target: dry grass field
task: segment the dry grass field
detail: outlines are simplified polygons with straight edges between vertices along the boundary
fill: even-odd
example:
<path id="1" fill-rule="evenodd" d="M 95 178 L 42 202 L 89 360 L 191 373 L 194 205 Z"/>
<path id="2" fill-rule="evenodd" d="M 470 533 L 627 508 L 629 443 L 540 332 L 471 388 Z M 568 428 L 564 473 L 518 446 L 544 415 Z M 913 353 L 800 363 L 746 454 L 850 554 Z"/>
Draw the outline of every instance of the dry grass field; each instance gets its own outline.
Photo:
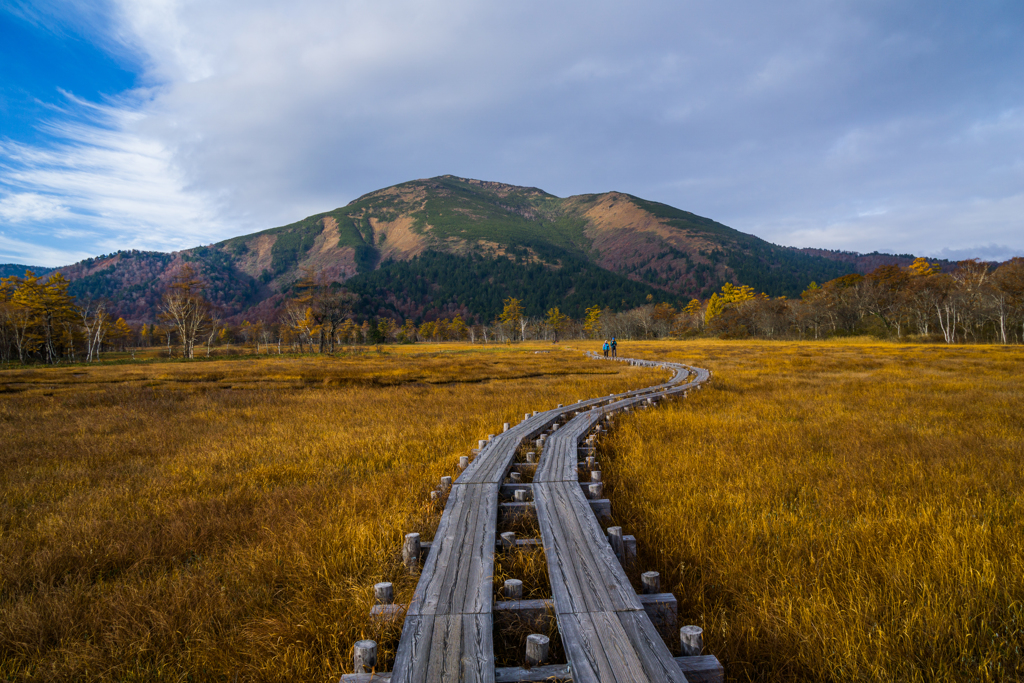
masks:
<path id="1" fill-rule="evenodd" d="M 426 494 L 479 439 L 530 410 L 661 381 L 665 373 L 591 361 L 547 345 L 485 348 L 446 344 L 401 347 L 334 358 L 287 357 L 0 370 L 0 680 L 199 681 L 333 681 L 350 666 L 351 643 L 364 635 L 380 640 L 388 667 L 398 630 L 372 626 L 368 619 L 373 582 L 394 580 L 399 602 L 409 599 L 416 581 L 401 570 L 401 534 L 418 530 L 429 540 L 440 512 Z M 736 681 L 1007 681 L 1024 679 L 1024 395 L 1024 348 L 914 346 L 854 341 L 825 343 L 693 341 L 622 344 L 620 354 L 691 362 L 716 371 L 712 385 L 684 400 L 622 418 L 601 445 L 607 491 L 619 524 L 638 537 L 641 569 L 659 569 L 663 588 L 679 597 L 681 622 L 703 625 L 706 645 Z M 532 551 L 496 558 L 495 589 L 508 576 L 526 579 L 528 598 L 545 592 L 543 553 Z M 517 649 L 498 643 L 497 655 L 510 664 Z"/>
<path id="2" fill-rule="evenodd" d="M 401 535 L 420 530 L 428 540 L 441 512 L 426 494 L 480 438 L 529 411 L 662 381 L 666 373 L 583 360 L 582 356 L 542 344 L 486 348 L 455 345 L 401 347 L 337 358 L 271 358 L 19 369 L 0 372 L 0 680 L 163 681 L 335 681 L 351 664 L 351 644 L 362 636 L 376 636 L 387 648 L 389 634 L 372 632 L 368 619 L 374 581 L 394 580 L 398 601 L 408 601 L 415 584 L 401 569 Z M 521 560 L 536 568 L 536 556 Z"/>
<path id="3" fill-rule="evenodd" d="M 608 495 L 625 533 L 637 535 L 642 568 L 662 571 L 662 586 L 680 598 L 680 620 L 704 627 L 706 649 L 721 658 L 731 681 L 1018 681 L 1024 675 L 1024 349 L 992 346 L 954 347 L 899 345 L 853 341 L 844 343 L 708 342 L 623 344 L 622 354 L 693 362 L 716 372 L 711 386 L 685 400 L 619 420 L 618 429 L 602 444 Z"/>

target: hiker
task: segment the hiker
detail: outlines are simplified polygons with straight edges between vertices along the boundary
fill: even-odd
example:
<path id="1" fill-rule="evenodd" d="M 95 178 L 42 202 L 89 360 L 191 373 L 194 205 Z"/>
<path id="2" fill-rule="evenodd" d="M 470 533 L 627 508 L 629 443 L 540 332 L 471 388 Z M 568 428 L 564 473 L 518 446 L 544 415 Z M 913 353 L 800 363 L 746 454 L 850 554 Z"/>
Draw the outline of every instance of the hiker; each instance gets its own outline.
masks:
<path id="1" fill-rule="evenodd" d="M 610 344 L 611 356 L 613 358 L 617 358 L 617 340 L 613 337 Z"/>
<path id="2" fill-rule="evenodd" d="M 603 346 L 604 357 L 607 358 L 609 355 L 610 346 L 608 341 L 606 340 L 605 339 Z"/>

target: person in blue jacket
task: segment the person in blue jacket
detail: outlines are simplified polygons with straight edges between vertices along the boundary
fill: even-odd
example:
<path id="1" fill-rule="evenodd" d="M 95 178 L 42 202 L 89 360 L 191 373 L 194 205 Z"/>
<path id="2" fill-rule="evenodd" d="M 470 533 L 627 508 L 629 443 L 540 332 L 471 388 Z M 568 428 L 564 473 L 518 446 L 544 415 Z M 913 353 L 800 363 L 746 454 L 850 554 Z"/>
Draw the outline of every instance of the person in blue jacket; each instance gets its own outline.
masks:
<path id="1" fill-rule="evenodd" d="M 604 357 L 608 358 L 610 347 L 609 342 L 605 339 L 603 346 Z"/>
<path id="2" fill-rule="evenodd" d="M 611 340 L 610 345 L 611 357 L 616 358 L 617 356 L 617 342 L 614 336 Z"/>

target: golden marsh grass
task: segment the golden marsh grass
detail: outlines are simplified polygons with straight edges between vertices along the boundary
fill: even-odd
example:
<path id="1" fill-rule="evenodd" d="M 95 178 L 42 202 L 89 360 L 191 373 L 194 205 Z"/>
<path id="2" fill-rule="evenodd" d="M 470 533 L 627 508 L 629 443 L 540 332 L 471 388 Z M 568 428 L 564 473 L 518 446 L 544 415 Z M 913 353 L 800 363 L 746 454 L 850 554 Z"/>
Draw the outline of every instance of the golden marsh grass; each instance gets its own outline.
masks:
<path id="1" fill-rule="evenodd" d="M 709 342 L 624 344 L 623 355 L 693 362 L 716 372 L 711 386 L 683 401 L 620 419 L 616 430 L 602 442 L 605 479 L 618 523 L 637 537 L 641 567 L 662 572 L 662 588 L 680 598 L 680 621 L 704 627 L 706 650 L 722 659 L 729 679 L 744 681 L 1008 681 L 1024 679 L 1024 391 L 1024 349 L 1007 347 L 942 347 L 860 342 L 839 343 Z"/>
<path id="2" fill-rule="evenodd" d="M 380 640 L 382 668 L 389 668 L 399 626 L 370 624 L 373 582 L 394 581 L 397 601 L 408 602 L 416 583 L 400 564 L 401 535 L 418 530 L 429 540 L 441 510 L 427 494 L 480 439 L 533 410 L 662 381 L 666 373 L 593 362 L 548 344 L 487 348 L 447 345 L 407 347 L 343 358 L 273 358 L 12 370 L 0 373 L 0 673 L 4 680 L 223 680 L 334 681 L 351 667 L 351 643 L 364 636 Z M 538 568 L 535 553 L 509 560 L 508 570 Z"/>

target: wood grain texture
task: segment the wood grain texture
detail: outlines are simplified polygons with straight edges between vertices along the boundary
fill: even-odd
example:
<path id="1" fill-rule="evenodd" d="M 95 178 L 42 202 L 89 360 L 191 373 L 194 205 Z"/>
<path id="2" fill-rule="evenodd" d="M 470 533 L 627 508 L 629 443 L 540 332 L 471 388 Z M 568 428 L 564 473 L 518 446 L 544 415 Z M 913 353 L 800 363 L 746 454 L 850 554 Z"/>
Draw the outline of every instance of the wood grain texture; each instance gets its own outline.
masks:
<path id="1" fill-rule="evenodd" d="M 478 614 L 408 616 L 404 625 L 402 638 L 399 645 L 391 680 L 397 683 L 430 682 L 446 682 L 489 683 L 494 681 L 493 627 L 490 613 Z"/>
<path id="2" fill-rule="evenodd" d="M 432 542 L 422 544 L 423 566 L 421 576 L 407 612 L 392 674 L 374 678 L 405 683 L 435 681 L 494 681 L 492 579 L 498 514 L 534 514 L 543 519 L 542 530 L 560 628 L 565 624 L 563 638 L 577 680 L 686 680 L 665 671 L 665 657 L 671 658 L 643 610 L 594 515 L 611 513 L 608 500 L 587 501 L 579 487 L 577 467 L 580 442 L 608 410 L 637 405 L 649 396 L 679 386 L 690 370 L 680 365 L 644 362 L 636 364 L 672 368 L 675 376 L 665 384 L 607 397 L 596 398 L 530 416 L 480 445 L 475 458 L 449 488 L 445 508 Z M 502 486 L 512 468 L 516 452 L 523 440 L 533 439 L 550 429 L 534 479 L 534 499 L 544 490 L 544 503 L 499 504 L 499 495 L 528 488 Z M 530 671 L 507 669 L 500 680 L 534 681 L 567 676 L 567 668 L 538 667 Z M 544 678 L 535 677 L 547 668 L 553 671 Z M 541 605 L 530 606 L 540 617 Z M 574 415 L 565 425 L 560 422 L 569 414 Z"/>

